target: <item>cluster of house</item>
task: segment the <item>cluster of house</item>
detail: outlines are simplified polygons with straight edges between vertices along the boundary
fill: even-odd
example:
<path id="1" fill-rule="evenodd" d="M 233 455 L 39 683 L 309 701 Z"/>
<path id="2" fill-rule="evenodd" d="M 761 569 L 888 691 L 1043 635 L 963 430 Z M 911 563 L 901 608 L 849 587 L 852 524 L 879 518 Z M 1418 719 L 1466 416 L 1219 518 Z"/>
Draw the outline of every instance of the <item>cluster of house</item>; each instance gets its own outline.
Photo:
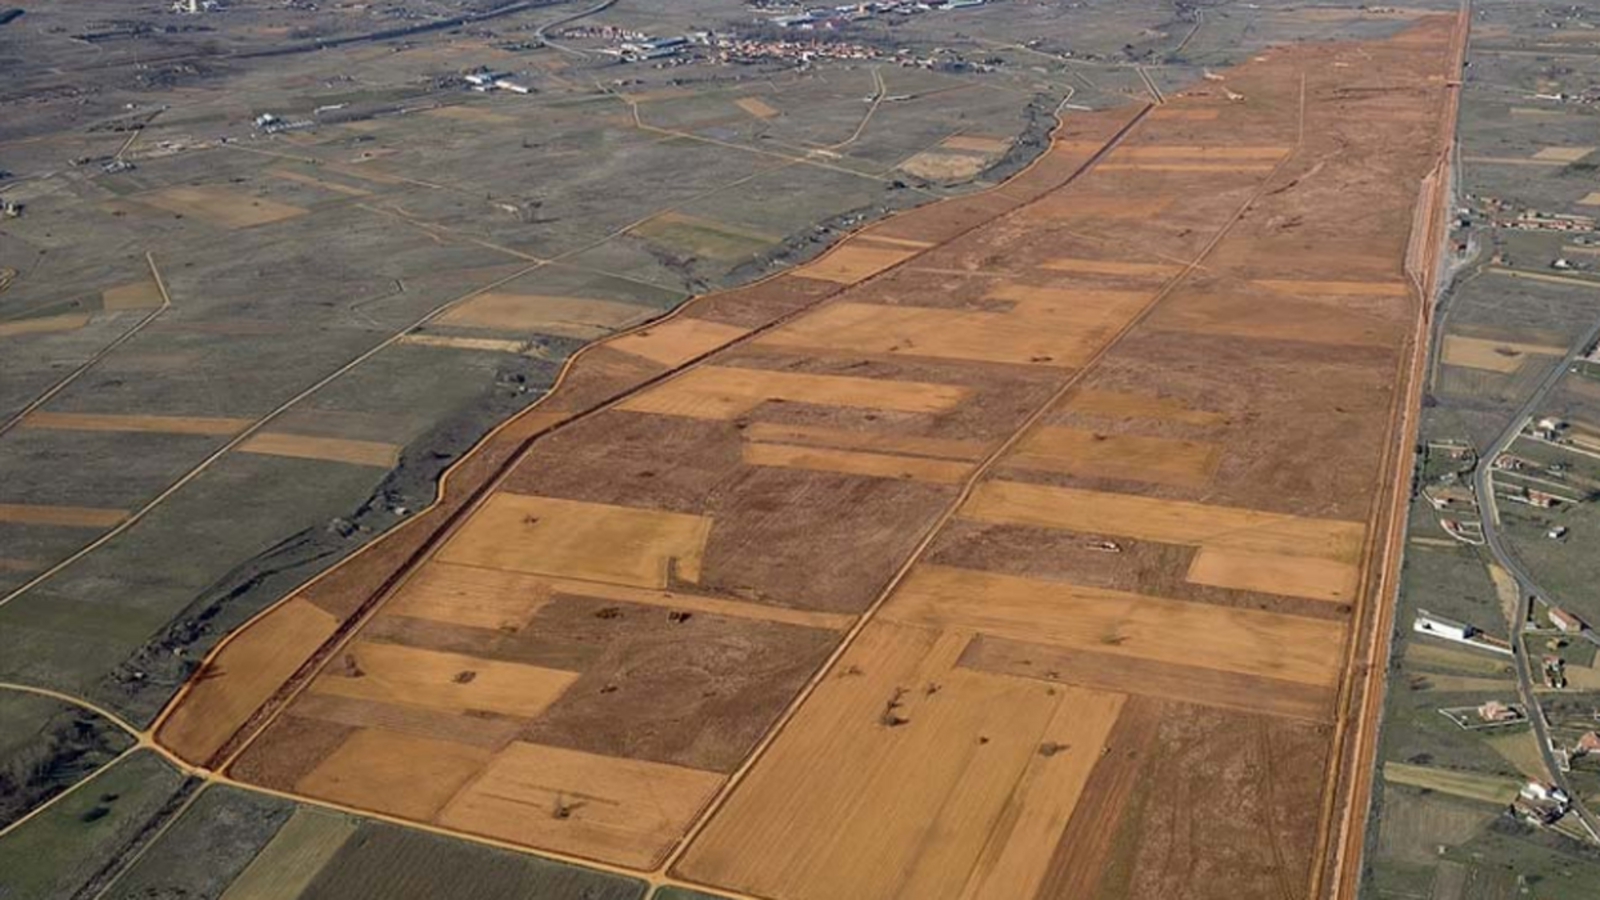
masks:
<path id="1" fill-rule="evenodd" d="M 845 23 L 872 19 L 881 15 L 906 16 L 938 11 L 955 11 L 985 6 L 990 0 L 877 0 L 877 2 L 862 2 L 831 6 L 820 6 L 800 9 L 775 16 L 770 20 L 779 27 L 808 29 L 823 28 L 835 28 Z"/>
<path id="2" fill-rule="evenodd" d="M 1514 814 L 1534 825 L 1550 825 L 1561 819 L 1571 807 L 1571 797 L 1567 792 L 1558 787 L 1534 780 L 1530 780 L 1512 801 L 1511 810 Z"/>

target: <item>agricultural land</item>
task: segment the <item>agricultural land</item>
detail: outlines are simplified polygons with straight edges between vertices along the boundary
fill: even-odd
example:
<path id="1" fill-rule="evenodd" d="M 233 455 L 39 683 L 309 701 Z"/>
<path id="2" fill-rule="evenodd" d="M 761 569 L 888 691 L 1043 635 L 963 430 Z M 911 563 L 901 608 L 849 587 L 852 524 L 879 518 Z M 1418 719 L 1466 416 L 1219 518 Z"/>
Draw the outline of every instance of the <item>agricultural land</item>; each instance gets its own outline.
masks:
<path id="1" fill-rule="evenodd" d="M 1487 0 L 1375 4 L 1216 0 L 890 0 L 835 8 L 753 0 L 405 0 L 401 3 L 16 1 L 0 6 L 0 721 L 0 898 L 474 898 L 562 900 L 1056 900 L 1591 897 L 1600 881 L 1600 636 L 1600 311 L 1598 9 Z"/>

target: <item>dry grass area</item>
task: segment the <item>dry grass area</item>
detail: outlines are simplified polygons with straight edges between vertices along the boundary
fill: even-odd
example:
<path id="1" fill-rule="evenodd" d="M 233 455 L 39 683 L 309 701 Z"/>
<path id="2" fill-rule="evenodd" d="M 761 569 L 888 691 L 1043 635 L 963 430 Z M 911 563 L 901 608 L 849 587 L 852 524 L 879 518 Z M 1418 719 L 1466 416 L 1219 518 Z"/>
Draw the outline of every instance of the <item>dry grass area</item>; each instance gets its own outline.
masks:
<path id="1" fill-rule="evenodd" d="M 108 528 L 118 524 L 129 515 L 125 510 L 77 506 L 30 504 L 0 504 L 0 522 L 28 525 L 95 528 Z"/>
<path id="2" fill-rule="evenodd" d="M 435 324 L 477 327 L 499 330 L 555 335 L 583 339 L 593 339 L 648 318 L 657 311 L 646 307 L 595 299 L 490 291 L 475 296 L 438 317 Z"/>
<path id="3" fill-rule="evenodd" d="M 84 313 L 68 313 L 51 316 L 44 316 L 4 322 L 0 322 L 0 338 L 14 337 L 74 330 L 85 326 L 89 320 L 89 315 Z"/>
<path id="4" fill-rule="evenodd" d="M 489 714 L 533 718 L 546 709 L 576 678 L 572 672 L 394 644 L 359 641 L 346 647 L 336 665 L 311 684 L 309 691 L 371 702 L 399 703 L 460 713 Z"/>
<path id="5" fill-rule="evenodd" d="M 1447 364 L 1506 374 L 1514 373 L 1520 369 L 1530 356 L 1559 356 L 1565 353 L 1564 347 L 1505 340 L 1498 340 L 1447 333 L 1444 337 L 1441 353 L 1442 360 Z"/>
<path id="6" fill-rule="evenodd" d="M 1052 425 L 1032 432 L 1006 457 L 1005 464 L 1012 467 L 1111 479 L 1201 487 L 1211 479 L 1220 460 L 1220 445 L 1201 441 L 1122 434 L 1103 433 Z"/>
<path id="7" fill-rule="evenodd" d="M 107 289 L 101 295 L 103 308 L 110 311 L 159 308 L 163 302 L 162 293 L 154 281 L 144 280 Z"/>
<path id="8" fill-rule="evenodd" d="M 480 776 L 451 800 L 438 817 L 439 824 L 520 844 L 602 858 L 645 870 L 658 862 L 724 781 L 722 775 L 676 766 L 603 757 L 516 741 L 494 755 Z"/>
<path id="9" fill-rule="evenodd" d="M 568 577 L 643 587 L 666 587 L 672 577 L 697 582 L 711 521 L 705 517 L 499 492 L 494 496 L 438 554 L 441 562 L 519 572 Z"/>
<path id="10" fill-rule="evenodd" d="M 1069 817 L 1122 705 L 1118 694 L 1030 683 L 956 667 L 965 637 L 885 622 L 868 628 L 832 677 L 822 684 L 754 774 L 686 855 L 679 872 L 692 879 L 765 896 L 790 898 L 1027 897 L 1039 885 L 1060 824 Z"/>
<path id="11" fill-rule="evenodd" d="M 910 251 L 864 245 L 860 242 L 849 242 L 814 261 L 798 267 L 793 273 L 797 277 L 820 280 L 846 285 L 856 284 L 906 260 L 914 254 Z"/>
<path id="12" fill-rule="evenodd" d="M 701 419 L 725 420 L 736 418 L 769 401 L 890 410 L 911 413 L 931 413 L 952 409 L 969 395 L 967 390 L 951 385 L 881 380 L 844 376 L 818 375 L 710 366 L 693 369 L 684 375 L 625 401 L 620 408 L 631 411 Z"/>
<path id="13" fill-rule="evenodd" d="M 305 208 L 243 193 L 230 188 L 214 185 L 190 185 L 171 187 L 136 195 L 135 199 L 143 204 L 183 216 L 194 218 L 211 225 L 231 230 L 248 228 L 294 218 L 307 213 Z"/>
<path id="14" fill-rule="evenodd" d="M 855 474 L 873 477 L 918 480 L 957 485 L 972 471 L 972 466 L 961 462 L 855 451 L 768 443 L 750 443 L 743 446 L 742 457 L 746 465 L 769 466 Z"/>
<path id="15" fill-rule="evenodd" d="M 781 112 L 762 99 L 754 97 L 743 97 L 734 101 L 738 107 L 751 115 L 764 120 L 778 116 Z"/>
<path id="16" fill-rule="evenodd" d="M 227 436 L 236 434 L 251 425 L 253 420 L 243 418 L 174 416 L 131 414 L 94 414 L 39 411 L 30 414 L 22 420 L 21 427 L 58 430 Z"/>
<path id="17" fill-rule="evenodd" d="M 700 319 L 680 317 L 618 337 L 608 342 L 607 347 L 665 366 L 674 367 L 719 348 L 745 335 L 748 329 Z"/>
<path id="18" fill-rule="evenodd" d="M 395 443 L 330 437 L 322 437 L 278 432 L 264 431 L 253 435 L 238 446 L 238 451 L 255 454 L 327 461 L 385 468 L 391 468 L 399 462 L 401 446 Z"/>

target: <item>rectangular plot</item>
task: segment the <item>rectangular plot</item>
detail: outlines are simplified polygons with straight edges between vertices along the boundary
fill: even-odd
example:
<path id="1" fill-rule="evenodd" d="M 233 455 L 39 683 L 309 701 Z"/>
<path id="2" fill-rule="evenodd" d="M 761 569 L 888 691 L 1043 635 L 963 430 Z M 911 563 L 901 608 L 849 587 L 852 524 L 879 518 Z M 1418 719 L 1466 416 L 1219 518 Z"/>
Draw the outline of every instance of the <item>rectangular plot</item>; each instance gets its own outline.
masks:
<path id="1" fill-rule="evenodd" d="M 748 333 L 748 329 L 711 321 L 680 317 L 614 339 L 606 343 L 607 347 L 652 361 L 665 366 L 675 367 L 727 344 Z"/>
<path id="2" fill-rule="evenodd" d="M 766 102 L 756 97 L 742 97 L 734 101 L 737 106 L 755 117 L 762 119 L 768 119 L 778 115 L 779 111 Z"/>
<path id="3" fill-rule="evenodd" d="M 394 443 L 292 434 L 279 432 L 259 432 L 241 443 L 236 449 L 245 453 L 346 463 L 390 469 L 398 463 L 401 447 Z"/>
<path id="4" fill-rule="evenodd" d="M 1289 153 L 1289 148 L 1280 146 L 1154 145 L 1126 145 L 1118 148 L 1112 153 L 1110 158 L 1122 160 L 1175 160 L 1198 161 L 1242 160 L 1275 160 Z"/>
<path id="5" fill-rule="evenodd" d="M 1445 334 L 1441 355 L 1446 364 L 1508 374 L 1518 371 L 1527 360 L 1528 355 L 1547 356 L 1559 356 L 1565 353 L 1566 348 L 1506 340 L 1497 340 L 1453 334 Z"/>
<path id="6" fill-rule="evenodd" d="M 1009 466 L 1084 476 L 1198 487 L 1209 482 L 1220 462 L 1222 448 L 1218 444 L 1199 441 L 1120 434 L 1107 434 L 1067 427 L 1049 426 L 1032 431 L 1003 461 Z"/>
<path id="7" fill-rule="evenodd" d="M 452 712 L 480 711 L 533 719 L 559 697 L 578 677 L 573 672 L 391 644 L 356 640 L 311 685 L 308 691 L 357 699 L 416 706 Z"/>
<path id="8" fill-rule="evenodd" d="M 154 281 L 144 280 L 108 289 L 101 294 L 103 307 L 109 311 L 159 308 L 163 302 L 163 295 Z"/>
<path id="9" fill-rule="evenodd" d="M 481 338 L 412 333 L 401 336 L 398 343 L 409 346 L 417 346 L 485 352 L 496 352 L 523 355 L 539 355 L 532 341 L 512 339 Z"/>
<path id="10" fill-rule="evenodd" d="M 220 900 L 297 900 L 329 861 L 335 856 L 357 829 L 358 820 L 348 816 L 300 805 L 260 852 L 222 894 Z"/>
<path id="11" fill-rule="evenodd" d="M 85 313 L 71 313 L 50 316 L 30 318 L 0 323 L 0 338 L 42 333 L 48 333 L 78 329 L 87 324 L 90 317 Z"/>
<path id="12" fill-rule="evenodd" d="M 1595 147 L 1547 147 L 1538 151 L 1533 155 L 1533 159 L 1540 160 L 1550 160 L 1562 162 L 1577 162 L 1595 151 Z"/>
<path id="13" fill-rule="evenodd" d="M 1354 602 L 1359 586 L 1359 567 L 1344 562 L 1300 556 L 1256 553 L 1216 547 L 1202 547 L 1192 560 L 1186 579 L 1195 584 L 1345 603 Z"/>
<path id="14" fill-rule="evenodd" d="M 1005 138 L 990 137 L 979 135 L 957 135 L 945 139 L 940 142 L 941 146 L 957 150 L 964 150 L 987 154 L 993 154 L 1002 153 L 1010 147 L 1011 141 Z"/>
<path id="15" fill-rule="evenodd" d="M 122 522 L 129 515 L 125 510 L 72 506 L 24 504 L 0 504 L 0 521 L 30 525 L 44 525 L 70 527 L 105 528 L 114 526 Z"/>
<path id="16" fill-rule="evenodd" d="M 548 334 L 584 339 L 600 337 L 612 331 L 641 321 L 659 313 L 656 309 L 632 304 L 587 298 L 514 293 L 503 291 L 489 291 L 469 299 L 438 317 L 437 324 Z"/>
<path id="17" fill-rule="evenodd" d="M 373 811 L 428 822 L 489 760 L 493 753 L 486 748 L 374 729 L 353 732 L 328 756 L 295 783 L 294 791 L 364 810 Z"/>
<path id="18" fill-rule="evenodd" d="M 547 601 L 545 593 L 536 589 L 544 583 L 533 576 L 490 569 L 448 565 L 435 561 L 425 564 L 388 604 L 386 611 L 392 614 L 487 629 L 519 629 L 527 624 Z"/>
<path id="19" fill-rule="evenodd" d="M 1208 163 L 1202 162 L 1150 162 L 1105 163 L 1096 167 L 1096 172 L 1151 172 L 1206 173 L 1262 174 L 1270 172 L 1277 166 L 1273 163 L 1225 162 Z"/>
<path id="20" fill-rule="evenodd" d="M 1294 294 L 1317 296 L 1377 296 L 1404 297 L 1409 295 L 1411 288 L 1405 281 L 1298 280 L 1276 279 L 1257 279 L 1253 283 L 1272 289 Z"/>
<path id="21" fill-rule="evenodd" d="M 208 224 L 228 229 L 241 229 L 297 217 L 308 213 L 307 209 L 217 185 L 186 185 L 166 188 L 137 195 L 134 199 L 144 204 L 185 216 L 190 216 Z"/>
<path id="22" fill-rule="evenodd" d="M 972 470 L 972 466 L 960 462 L 823 448 L 761 443 L 746 443 L 741 447 L 742 461 L 748 465 L 782 467 L 884 478 L 924 481 L 946 484 L 960 483 Z"/>
<path id="23" fill-rule="evenodd" d="M 884 619 L 922 627 L 963 630 L 1018 640 L 1040 642 L 1067 649 L 1077 649 L 1322 686 L 1332 685 L 1341 670 L 1344 624 L 1242 608 L 1221 607 L 1059 582 L 926 564 L 912 572 L 880 612 Z"/>
<path id="24" fill-rule="evenodd" d="M 1383 779 L 1388 782 L 1407 785 L 1454 796 L 1500 805 L 1510 804 L 1524 782 L 1516 779 L 1468 771 L 1454 770 L 1390 761 L 1383 764 Z"/>
<path id="25" fill-rule="evenodd" d="M 296 698 L 291 714 L 295 719 L 310 720 L 359 729 L 374 729 L 494 749 L 502 747 L 528 726 L 529 719 L 501 715 L 487 716 L 480 713 L 468 714 L 404 704 L 376 702 L 369 699 L 357 699 L 329 693 L 309 692 Z"/>
<path id="26" fill-rule="evenodd" d="M 698 581 L 711 520 L 700 516 L 500 492 L 492 496 L 442 549 L 437 558 L 443 562 L 655 588 L 666 588 L 672 574 L 688 582 Z"/>
<path id="27" fill-rule="evenodd" d="M 1227 416 L 1218 412 L 1192 409 L 1179 399 L 1111 390 L 1088 388 L 1076 392 L 1067 399 L 1066 408 L 1074 412 L 1111 418 L 1147 418 L 1180 422 L 1196 425 L 1213 425 L 1226 421 Z"/>
<path id="28" fill-rule="evenodd" d="M 1168 543 L 1218 547 L 1260 553 L 1315 557 L 1354 563 L 1360 558 L 1366 526 L 1357 522 L 1300 517 L 1249 509 L 1150 498 L 1132 495 L 994 480 L 981 483 L 960 513 L 974 519 L 1077 531 L 1090 534 L 1103 533 Z"/>
<path id="29" fill-rule="evenodd" d="M 972 461 L 981 460 L 986 454 L 990 446 L 985 441 L 904 436 L 890 433 L 855 431 L 821 426 L 789 425 L 766 422 L 753 422 L 740 433 L 746 441 L 803 445 Z"/>
<path id="30" fill-rule="evenodd" d="M 979 634 L 961 656 L 961 666 L 998 673 L 1127 694 L 1323 723 L 1331 718 L 1337 691 L 1329 686 L 1247 675 L 1211 668 L 1104 653 L 1091 648 L 1067 649 L 1037 642 Z"/>
<path id="31" fill-rule="evenodd" d="M 915 251 L 894 249 L 878 246 L 866 246 L 850 241 L 814 261 L 803 265 L 791 271 L 794 276 L 846 285 L 856 284 L 915 255 Z"/>
<path id="32" fill-rule="evenodd" d="M 1119 709 L 1121 696 L 1034 684 L 952 667 L 966 637 L 874 622 L 841 661 L 840 674 L 825 680 L 686 854 L 678 871 L 693 880 L 786 900 L 876 900 L 900 897 L 934 900 L 966 897 L 968 884 L 981 896 L 1027 896 L 983 893 L 984 887 L 1023 884 L 1041 876 L 1046 856 L 1030 859 L 1021 851 L 1053 842 Z M 1039 753 L 1044 742 L 1066 748 L 1051 754 Z"/>
<path id="33" fill-rule="evenodd" d="M 248 628 L 241 631 L 208 660 L 199 676 L 190 682 L 187 691 L 159 730 L 160 741 L 187 761 L 205 763 L 336 629 L 339 621 L 305 599 L 294 597 L 264 615 Z"/>
<path id="34" fill-rule="evenodd" d="M 231 436 L 250 426 L 254 420 L 243 418 L 147 415 L 66 413 L 41 411 L 30 414 L 22 420 L 21 427 L 60 430 Z"/>
<path id="35" fill-rule="evenodd" d="M 939 384 L 708 366 L 696 369 L 625 401 L 619 408 L 631 411 L 719 420 L 733 419 L 770 400 L 906 412 L 941 412 L 954 408 L 971 393 L 967 388 Z"/>
<path id="36" fill-rule="evenodd" d="M 639 868 L 653 867 L 666 854 L 725 780 L 720 774 L 658 763 L 600 756 L 566 749 L 516 742 L 496 754 L 481 777 L 451 800 L 438 817 L 441 825 L 526 845 Z"/>
<path id="37" fill-rule="evenodd" d="M 1184 266 L 1174 263 L 1157 263 L 1105 260 L 1077 258 L 1056 258 L 1043 263 L 1041 267 L 1050 270 L 1086 274 L 1130 276 L 1157 278 L 1170 278 L 1183 270 Z"/>

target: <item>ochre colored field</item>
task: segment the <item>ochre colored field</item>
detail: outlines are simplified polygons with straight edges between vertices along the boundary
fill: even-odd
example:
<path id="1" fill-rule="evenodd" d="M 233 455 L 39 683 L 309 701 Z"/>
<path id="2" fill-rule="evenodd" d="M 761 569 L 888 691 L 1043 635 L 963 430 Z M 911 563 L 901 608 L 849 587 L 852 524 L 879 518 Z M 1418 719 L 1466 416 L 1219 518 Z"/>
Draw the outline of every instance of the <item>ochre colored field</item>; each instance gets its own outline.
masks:
<path id="1" fill-rule="evenodd" d="M 264 455 L 328 461 L 385 468 L 391 468 L 398 463 L 401 447 L 394 443 L 329 437 L 321 437 L 280 432 L 260 432 L 243 441 L 237 448 L 241 452 Z"/>
<path id="2" fill-rule="evenodd" d="M 962 515 L 973 519 L 1065 529 L 1091 534 L 1111 534 L 1146 540 L 1243 551 L 1261 554 L 1316 558 L 1352 564 L 1358 559 L 1366 529 L 1361 523 L 1290 516 L 1260 511 L 1146 497 L 1004 481 L 987 481 L 977 489 L 962 510 Z"/>
<path id="3" fill-rule="evenodd" d="M 1128 145 L 1116 150 L 1107 158 L 1116 161 L 1175 160 L 1196 161 L 1251 160 L 1277 160 L 1287 155 L 1291 148 L 1283 146 L 1169 145 Z"/>
<path id="4" fill-rule="evenodd" d="M 763 100 L 755 97 L 743 97 L 734 101 L 736 105 L 751 115 L 761 119 L 768 119 L 779 115 L 779 111 Z"/>
<path id="5" fill-rule="evenodd" d="M 438 553 L 442 562 L 655 588 L 666 588 L 671 576 L 697 582 L 711 520 L 699 516 L 499 492 Z"/>
<path id="6" fill-rule="evenodd" d="M 966 152 L 952 152 L 936 150 L 926 150 L 913 155 L 901 163 L 897 168 L 921 178 L 938 181 L 955 181 L 970 178 L 982 171 L 988 163 L 987 157 Z"/>
<path id="7" fill-rule="evenodd" d="M 231 436 L 252 425 L 252 420 L 243 418 L 115 414 L 64 413 L 41 411 L 30 414 L 22 420 L 21 427 L 63 430 Z"/>
<path id="8" fill-rule="evenodd" d="M 348 196 L 370 196 L 370 191 L 322 178 L 306 173 L 287 169 L 279 168 L 266 171 L 269 176 L 296 183 L 304 184 L 328 190 Z"/>
<path id="9" fill-rule="evenodd" d="M 58 315 L 38 317 L 5 322 L 0 322 L 0 338 L 73 330 L 84 327 L 89 322 L 89 315 L 84 313 L 70 313 Z"/>
<path id="10" fill-rule="evenodd" d="M 1039 428 L 1029 434 L 1003 461 L 1008 466 L 1090 477 L 1198 487 L 1207 483 L 1215 472 L 1220 459 L 1221 445 L 1199 441 L 1123 434 L 1101 433 L 1060 426 Z"/>
<path id="11" fill-rule="evenodd" d="M 952 409 L 967 396 L 968 390 L 956 386 L 903 381 L 890 381 L 844 376 L 820 375 L 709 366 L 694 369 L 686 374 L 628 399 L 619 407 L 624 410 L 702 419 L 723 420 L 735 418 L 768 401 L 916 412 L 937 412 Z"/>
<path id="12" fill-rule="evenodd" d="M 914 255 L 914 251 L 867 246 L 852 241 L 793 271 L 794 276 L 848 285 L 858 283 L 903 261 Z"/>
<path id="13" fill-rule="evenodd" d="M 1550 160 L 1569 163 L 1579 161 L 1595 151 L 1595 147 L 1550 147 L 1544 148 L 1535 153 L 1533 158 L 1539 160 Z"/>
<path id="14" fill-rule="evenodd" d="M 392 644 L 359 641 L 344 649 L 339 662 L 310 684 L 309 691 L 374 702 L 394 702 L 458 713 L 469 712 L 533 718 L 550 705 L 577 677 L 572 672 Z"/>
<path id="15" fill-rule="evenodd" d="M 74 506 L 25 504 L 0 504 L 0 522 L 34 525 L 101 528 L 115 526 L 124 520 L 128 514 L 125 510 Z"/>
<path id="16" fill-rule="evenodd" d="M 441 825 L 518 843 L 608 860 L 638 868 L 649 868 L 661 858 L 725 780 L 722 775 L 677 766 L 600 756 L 516 741 L 493 756 L 483 773 L 450 801 L 437 818 Z"/>
<path id="17" fill-rule="evenodd" d="M 377 729 L 357 729 L 293 786 L 297 792 L 350 806 L 423 821 L 429 821 L 486 763 L 492 754 L 490 749 L 454 741 L 424 737 Z"/>
<path id="18" fill-rule="evenodd" d="M 270 614 L 229 641 L 225 657 L 202 670 L 201 677 L 190 683 L 182 701 L 157 732 L 162 743 L 187 759 L 206 761 L 227 741 L 249 713 L 266 700 L 319 644 L 332 635 L 338 624 L 337 619 L 298 596 L 275 608 Z"/>
<path id="19" fill-rule="evenodd" d="M 108 289 L 102 292 L 102 307 L 108 311 L 159 308 L 163 302 L 163 295 L 154 281 L 144 280 Z"/>
<path id="20" fill-rule="evenodd" d="M 1069 817 L 1122 703 L 1122 695 L 1032 683 L 955 667 L 965 637 L 895 624 L 873 623 L 808 703 L 680 863 L 679 872 L 692 879 L 757 894 L 801 900 L 1028 897 L 1039 883 L 1062 823 Z"/>
<path id="21" fill-rule="evenodd" d="M 872 477 L 918 480 L 949 484 L 961 483 L 974 467 L 960 462 L 854 451 L 767 443 L 748 443 L 742 447 L 742 459 L 748 465 L 769 466 L 851 474 Z"/>
<path id="22" fill-rule="evenodd" d="M 980 634 L 969 644 L 960 661 L 963 666 L 994 673 L 1191 704 L 1206 705 L 1248 713 L 1325 723 L 1332 715 L 1335 692 L 1334 687 L 1245 674 L 1194 664 L 1165 662 L 1149 658 L 1122 655 L 1084 647 L 1069 648 L 1038 642 Z"/>
<path id="23" fill-rule="evenodd" d="M 453 105 L 451 106 L 441 106 L 427 111 L 425 115 L 461 122 L 493 124 L 504 124 L 516 122 L 516 117 L 480 107 L 468 105 Z"/>
<path id="24" fill-rule="evenodd" d="M 914 571 L 882 610 L 884 620 L 949 631 L 969 632 L 1173 664 L 1191 665 L 1244 675 L 1322 686 L 1333 684 L 1342 663 L 1345 629 L 1341 623 L 1230 607 L 1220 607 L 1059 582 L 925 564 Z"/>
<path id="25" fill-rule="evenodd" d="M 1358 586 L 1358 570 L 1345 562 L 1311 557 L 1257 553 L 1214 546 L 1204 546 L 1196 554 L 1187 574 L 1189 583 L 1341 602 L 1353 601 Z"/>
<path id="26" fill-rule="evenodd" d="M 438 317 L 435 324 L 479 327 L 492 329 L 557 335 L 582 339 L 592 339 L 647 318 L 657 311 L 642 306 L 595 299 L 490 291 L 469 299 Z"/>
<path id="27" fill-rule="evenodd" d="M 1407 297 L 1411 288 L 1403 281 L 1358 281 L 1257 279 L 1254 283 L 1268 288 L 1293 294 L 1317 296 L 1372 296 Z"/>
<path id="28" fill-rule="evenodd" d="M 1014 302 L 1012 309 L 1003 312 L 837 302 L 757 340 L 759 345 L 1019 364 L 1039 364 L 1066 367 L 1078 366 L 1111 332 L 1131 318 L 1150 297 L 1146 293 L 1123 291 L 1079 290 L 1069 291 L 1002 283 L 991 288 L 990 297 Z"/>
<path id="29" fill-rule="evenodd" d="M 323 867 L 329 863 L 356 831 L 359 820 L 313 807 L 297 806 L 289 818 L 222 894 L 219 900 L 295 900 L 304 894 Z"/>
<path id="30" fill-rule="evenodd" d="M 191 185 L 171 187 L 136 195 L 135 199 L 144 204 L 184 216 L 190 216 L 208 224 L 228 229 L 242 229 L 297 217 L 308 212 L 305 208 L 246 194 L 230 188 L 213 185 Z"/>
<path id="31" fill-rule="evenodd" d="M 1441 358 L 1446 364 L 1508 374 L 1518 371 L 1527 360 L 1527 356 L 1560 356 L 1566 351 L 1563 347 L 1504 340 L 1497 340 L 1453 334 L 1445 334 L 1441 351 Z"/>
<path id="32" fill-rule="evenodd" d="M 747 329 L 710 321 L 685 317 L 678 318 L 621 336 L 608 343 L 609 348 L 646 359 L 664 366 L 677 366 L 720 347 L 747 334 Z"/>
<path id="33" fill-rule="evenodd" d="M 940 146 L 956 150 L 963 150 L 986 154 L 995 154 L 1002 153 L 1010 147 L 1011 141 L 1005 138 L 993 137 L 978 135 L 956 135 L 940 141 Z"/>
<path id="34" fill-rule="evenodd" d="M 433 334 L 410 333 L 400 337 L 399 343 L 404 345 L 485 352 L 497 352 L 524 355 L 536 355 L 535 344 L 525 340 L 454 336 Z"/>

